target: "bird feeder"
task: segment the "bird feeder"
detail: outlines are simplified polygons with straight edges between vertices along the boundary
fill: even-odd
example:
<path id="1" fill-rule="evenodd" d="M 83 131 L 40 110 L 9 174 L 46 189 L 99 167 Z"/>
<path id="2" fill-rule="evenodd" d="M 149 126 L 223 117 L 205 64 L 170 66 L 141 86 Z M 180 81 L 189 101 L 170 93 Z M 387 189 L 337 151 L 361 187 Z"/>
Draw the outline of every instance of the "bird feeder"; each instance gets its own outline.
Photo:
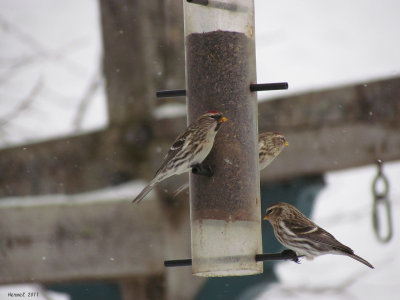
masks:
<path id="1" fill-rule="evenodd" d="M 256 93 L 251 92 L 250 85 L 256 83 L 254 24 L 254 7 L 253 0 L 223 0 L 217 1 L 193 0 L 184 2 L 185 45 L 186 67 L 186 88 L 188 119 L 189 124 L 206 111 L 215 110 L 222 112 L 228 119 L 222 126 L 216 137 L 213 149 L 203 164 L 213 169 L 213 177 L 200 176 L 190 173 L 191 238 L 192 260 L 192 270 L 194 275 L 203 276 L 232 276 L 262 273 L 263 268 L 262 263 L 255 260 L 255 255 L 262 252 L 260 206 L 258 159 L 258 121 Z"/>

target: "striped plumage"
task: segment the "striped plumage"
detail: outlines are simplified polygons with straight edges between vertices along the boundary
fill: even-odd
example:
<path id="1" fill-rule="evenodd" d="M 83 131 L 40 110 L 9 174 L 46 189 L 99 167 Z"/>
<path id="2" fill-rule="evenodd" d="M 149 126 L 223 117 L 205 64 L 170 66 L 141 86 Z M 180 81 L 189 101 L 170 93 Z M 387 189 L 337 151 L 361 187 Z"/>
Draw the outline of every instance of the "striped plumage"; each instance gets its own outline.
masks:
<path id="1" fill-rule="evenodd" d="M 192 166 L 202 163 L 204 159 L 208 156 L 213 146 L 215 137 L 222 123 L 228 120 L 221 113 L 216 111 L 210 111 L 198 117 L 198 119 L 188 126 L 184 132 L 178 136 L 166 155 L 162 164 L 151 181 L 139 194 L 133 201 L 133 203 L 138 203 L 148 194 L 157 183 L 171 176 L 190 171 Z"/>
<path id="2" fill-rule="evenodd" d="M 374 268 L 369 262 L 354 254 L 353 250 L 336 240 L 333 235 L 323 229 L 310 220 L 305 216 L 296 208 L 294 206 L 287 203 L 278 203 L 268 207 L 264 220 L 269 220 L 273 228 L 275 236 L 282 245 L 294 251 L 299 255 L 304 256 L 309 259 L 325 254 L 336 254 L 348 256 L 362 263 L 371 268 Z"/>
<path id="3" fill-rule="evenodd" d="M 279 133 L 275 132 L 267 132 L 259 134 L 259 169 L 260 171 L 269 165 L 281 152 L 285 146 L 288 146 L 288 143 L 283 135 Z"/>

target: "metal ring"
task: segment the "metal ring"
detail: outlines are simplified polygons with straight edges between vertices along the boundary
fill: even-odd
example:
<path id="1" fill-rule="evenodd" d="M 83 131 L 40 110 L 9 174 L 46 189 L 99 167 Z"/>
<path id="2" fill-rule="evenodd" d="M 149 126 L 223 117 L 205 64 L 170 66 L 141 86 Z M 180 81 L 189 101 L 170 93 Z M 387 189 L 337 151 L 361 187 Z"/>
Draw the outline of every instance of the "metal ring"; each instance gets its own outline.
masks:
<path id="1" fill-rule="evenodd" d="M 384 174 L 380 172 L 377 175 L 374 179 L 372 185 L 372 191 L 374 196 L 378 198 L 382 198 L 387 196 L 389 189 L 389 183 L 387 178 Z M 384 188 L 382 192 L 379 192 L 378 189 L 378 183 L 380 179 L 383 182 L 384 186 Z"/>
<path id="2" fill-rule="evenodd" d="M 387 197 L 379 198 L 374 197 L 373 206 L 373 213 L 372 218 L 374 231 L 377 238 L 380 242 L 385 243 L 389 242 L 391 240 L 393 233 L 392 225 L 391 210 L 390 203 Z M 388 232 L 387 232 L 386 236 L 383 236 L 380 230 L 380 221 L 378 213 L 378 206 L 380 203 L 384 205 L 385 206 Z"/>
<path id="3" fill-rule="evenodd" d="M 377 161 L 378 172 L 374 179 L 372 183 L 373 204 L 372 213 L 372 218 L 373 228 L 376 236 L 379 241 L 383 243 L 387 243 L 391 240 L 393 233 L 390 202 L 388 198 L 389 187 L 389 183 L 387 177 L 383 174 L 382 169 L 383 162 L 380 160 Z M 387 228 L 388 230 L 386 236 L 383 236 L 380 230 L 381 224 L 379 217 L 378 210 L 379 205 L 385 207 L 386 212 Z M 378 191 L 378 185 L 379 181 L 383 181 L 383 191 Z"/>

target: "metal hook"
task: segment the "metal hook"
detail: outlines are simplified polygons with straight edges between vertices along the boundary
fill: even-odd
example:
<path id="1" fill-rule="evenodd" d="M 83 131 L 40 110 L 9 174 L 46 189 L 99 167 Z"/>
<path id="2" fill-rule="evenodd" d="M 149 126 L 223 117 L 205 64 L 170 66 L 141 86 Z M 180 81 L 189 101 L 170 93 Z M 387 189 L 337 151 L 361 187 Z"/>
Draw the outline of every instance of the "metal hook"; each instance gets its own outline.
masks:
<path id="1" fill-rule="evenodd" d="M 380 242 L 385 243 L 389 242 L 391 240 L 393 233 L 391 213 L 391 207 L 390 202 L 388 198 L 389 187 L 389 183 L 387 178 L 383 171 L 383 160 L 377 160 L 377 174 L 374 179 L 372 183 L 373 204 L 372 215 L 372 222 L 374 231 L 377 238 Z M 388 230 L 386 236 L 383 236 L 380 229 L 380 221 L 378 211 L 378 206 L 384 206 L 386 212 L 387 222 L 387 226 Z M 378 184 L 381 180 L 383 184 L 383 191 L 378 191 Z"/>

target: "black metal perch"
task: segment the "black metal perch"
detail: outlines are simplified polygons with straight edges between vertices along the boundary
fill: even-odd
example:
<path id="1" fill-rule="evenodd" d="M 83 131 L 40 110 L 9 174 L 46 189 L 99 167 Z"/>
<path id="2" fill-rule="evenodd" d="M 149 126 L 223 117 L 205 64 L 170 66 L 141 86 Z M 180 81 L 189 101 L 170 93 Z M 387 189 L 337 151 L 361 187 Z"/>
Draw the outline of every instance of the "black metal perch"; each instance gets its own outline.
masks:
<path id="1" fill-rule="evenodd" d="M 288 83 L 286 82 L 277 82 L 279 83 L 274 83 L 254 84 L 250 84 L 250 91 L 254 92 L 257 91 L 278 90 L 283 90 L 288 89 Z M 157 91 L 156 93 L 156 97 L 161 98 L 175 97 L 186 96 L 186 90 L 184 89 L 180 89 L 176 90 L 167 90 Z"/>
<path id="2" fill-rule="evenodd" d="M 277 90 L 283 90 L 288 89 L 288 83 L 286 82 L 279 82 L 277 83 L 273 83 L 255 84 L 250 84 L 250 91 L 255 92 L 253 91 L 258 91 Z"/>
<path id="3" fill-rule="evenodd" d="M 214 8 L 222 9 L 230 11 L 235 11 L 238 9 L 238 5 L 237 5 L 233 3 L 226 3 L 221 1 L 213 0 L 187 0 L 188 3 L 196 4 L 200 5 L 207 6 Z"/>
<path id="4" fill-rule="evenodd" d="M 209 3 L 209 1 L 207 0 L 187 0 L 187 2 L 195 4 L 207 6 Z"/>
<path id="5" fill-rule="evenodd" d="M 258 263 L 259 261 L 284 260 L 291 260 L 297 263 L 299 263 L 299 258 L 303 256 L 298 256 L 294 251 L 287 249 L 279 253 L 275 253 L 257 254 L 255 255 L 255 259 Z M 164 261 L 164 266 L 167 267 L 173 267 L 188 266 L 192 265 L 192 259 L 181 259 L 179 260 L 170 260 Z"/>
<path id="6" fill-rule="evenodd" d="M 177 90 L 167 90 L 157 91 L 156 93 L 156 97 L 159 98 L 177 97 L 182 96 L 186 96 L 186 90 L 184 89 L 179 89 Z"/>

